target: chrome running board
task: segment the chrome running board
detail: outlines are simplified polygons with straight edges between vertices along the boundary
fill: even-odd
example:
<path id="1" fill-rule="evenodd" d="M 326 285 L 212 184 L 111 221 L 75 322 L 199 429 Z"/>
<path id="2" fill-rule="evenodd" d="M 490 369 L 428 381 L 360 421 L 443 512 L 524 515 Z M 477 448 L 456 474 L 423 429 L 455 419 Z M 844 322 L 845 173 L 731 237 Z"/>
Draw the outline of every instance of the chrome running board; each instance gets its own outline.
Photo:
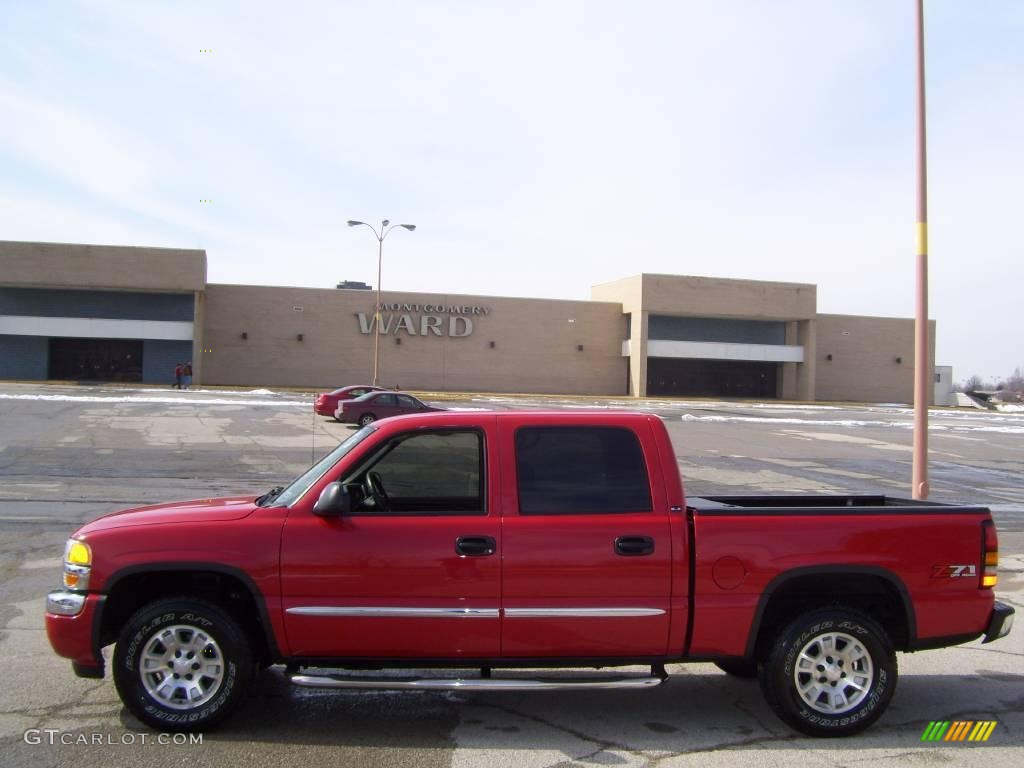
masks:
<path id="1" fill-rule="evenodd" d="M 520 692 L 531 691 L 570 690 L 647 689 L 663 684 L 665 677 L 653 677 L 596 678 L 592 680 L 568 679 L 522 679 L 466 678 L 415 679 L 363 678 L 339 676 L 325 676 L 294 674 L 289 677 L 295 686 L 314 688 L 392 690 L 469 691 L 497 691 Z"/>

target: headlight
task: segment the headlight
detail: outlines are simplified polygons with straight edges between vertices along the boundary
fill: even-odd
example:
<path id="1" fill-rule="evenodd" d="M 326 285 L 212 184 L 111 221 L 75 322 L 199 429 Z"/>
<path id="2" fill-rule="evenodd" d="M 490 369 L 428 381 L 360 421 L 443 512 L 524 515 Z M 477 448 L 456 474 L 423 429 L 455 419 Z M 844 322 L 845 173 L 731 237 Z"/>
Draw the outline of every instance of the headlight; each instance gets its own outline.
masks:
<path id="1" fill-rule="evenodd" d="M 85 542 L 75 539 L 69 539 L 65 548 L 63 568 L 63 583 L 66 588 L 82 591 L 87 590 L 91 571 L 92 555 L 90 547 Z"/>

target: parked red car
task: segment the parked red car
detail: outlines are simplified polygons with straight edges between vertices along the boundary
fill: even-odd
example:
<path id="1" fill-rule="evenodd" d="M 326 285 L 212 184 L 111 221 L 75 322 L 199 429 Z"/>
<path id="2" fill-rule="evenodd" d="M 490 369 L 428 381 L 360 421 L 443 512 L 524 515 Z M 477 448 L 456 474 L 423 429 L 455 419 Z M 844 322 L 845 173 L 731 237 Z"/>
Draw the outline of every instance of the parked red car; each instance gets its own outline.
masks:
<path id="1" fill-rule="evenodd" d="M 346 423 L 357 423 L 362 427 L 377 420 L 393 416 L 442 410 L 427 405 L 411 395 L 387 391 L 374 391 L 353 400 L 341 401 L 334 415 L 337 420 Z"/>
<path id="2" fill-rule="evenodd" d="M 350 385 L 333 391 L 319 394 L 314 402 L 314 412 L 319 415 L 334 417 L 340 401 L 355 399 L 371 392 L 382 391 L 386 388 L 369 385 Z"/>

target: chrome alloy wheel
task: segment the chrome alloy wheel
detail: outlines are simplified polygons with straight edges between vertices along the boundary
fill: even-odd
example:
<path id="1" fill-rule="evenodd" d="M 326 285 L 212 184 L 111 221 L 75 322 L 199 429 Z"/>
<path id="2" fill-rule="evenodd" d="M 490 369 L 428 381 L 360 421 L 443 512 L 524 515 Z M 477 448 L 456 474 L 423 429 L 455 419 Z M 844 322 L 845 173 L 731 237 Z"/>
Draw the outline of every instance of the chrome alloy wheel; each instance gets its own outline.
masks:
<path id="1" fill-rule="evenodd" d="M 149 695 L 166 707 L 179 710 L 189 710 L 202 706 L 215 696 L 224 680 L 225 660 L 217 642 L 208 634 L 194 626 L 182 624 L 160 628 L 146 641 L 140 659 L 139 672 L 143 686 Z"/>
<path id="2" fill-rule="evenodd" d="M 825 632 L 814 637 L 802 648 L 797 658 L 793 673 L 797 691 L 809 707 L 823 714 L 836 715 L 850 711 L 861 703 L 870 690 L 874 672 L 871 656 L 862 643 L 849 634 L 838 632 Z"/>

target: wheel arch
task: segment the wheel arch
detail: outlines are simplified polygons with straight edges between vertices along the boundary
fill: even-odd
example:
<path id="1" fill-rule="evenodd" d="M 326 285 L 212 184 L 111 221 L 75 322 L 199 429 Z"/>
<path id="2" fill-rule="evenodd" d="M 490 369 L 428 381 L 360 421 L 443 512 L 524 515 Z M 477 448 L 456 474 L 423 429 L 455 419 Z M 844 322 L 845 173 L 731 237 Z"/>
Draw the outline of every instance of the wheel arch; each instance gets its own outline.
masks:
<path id="1" fill-rule="evenodd" d="M 248 574 L 238 568 L 218 563 L 202 562 L 171 562 L 134 565 L 123 568 L 112 574 L 104 586 L 106 594 L 101 613 L 93 627 L 93 644 L 97 658 L 102 658 L 99 649 L 115 641 L 121 628 L 134 612 L 144 605 L 158 599 L 177 596 L 201 598 L 213 602 L 235 619 L 252 641 L 252 651 L 255 657 L 275 661 L 281 657 L 263 595 Z M 172 575 L 179 577 L 171 583 L 167 578 Z"/>
<path id="2" fill-rule="evenodd" d="M 772 639 L 784 625 L 803 612 L 833 605 L 841 605 L 860 610 L 872 617 L 885 629 L 896 650 L 907 650 L 913 647 L 916 640 L 916 619 L 912 600 L 904 582 L 890 570 L 877 566 L 823 565 L 791 569 L 776 576 L 767 586 L 759 599 L 746 644 L 745 658 L 756 659 L 763 656 Z"/>

